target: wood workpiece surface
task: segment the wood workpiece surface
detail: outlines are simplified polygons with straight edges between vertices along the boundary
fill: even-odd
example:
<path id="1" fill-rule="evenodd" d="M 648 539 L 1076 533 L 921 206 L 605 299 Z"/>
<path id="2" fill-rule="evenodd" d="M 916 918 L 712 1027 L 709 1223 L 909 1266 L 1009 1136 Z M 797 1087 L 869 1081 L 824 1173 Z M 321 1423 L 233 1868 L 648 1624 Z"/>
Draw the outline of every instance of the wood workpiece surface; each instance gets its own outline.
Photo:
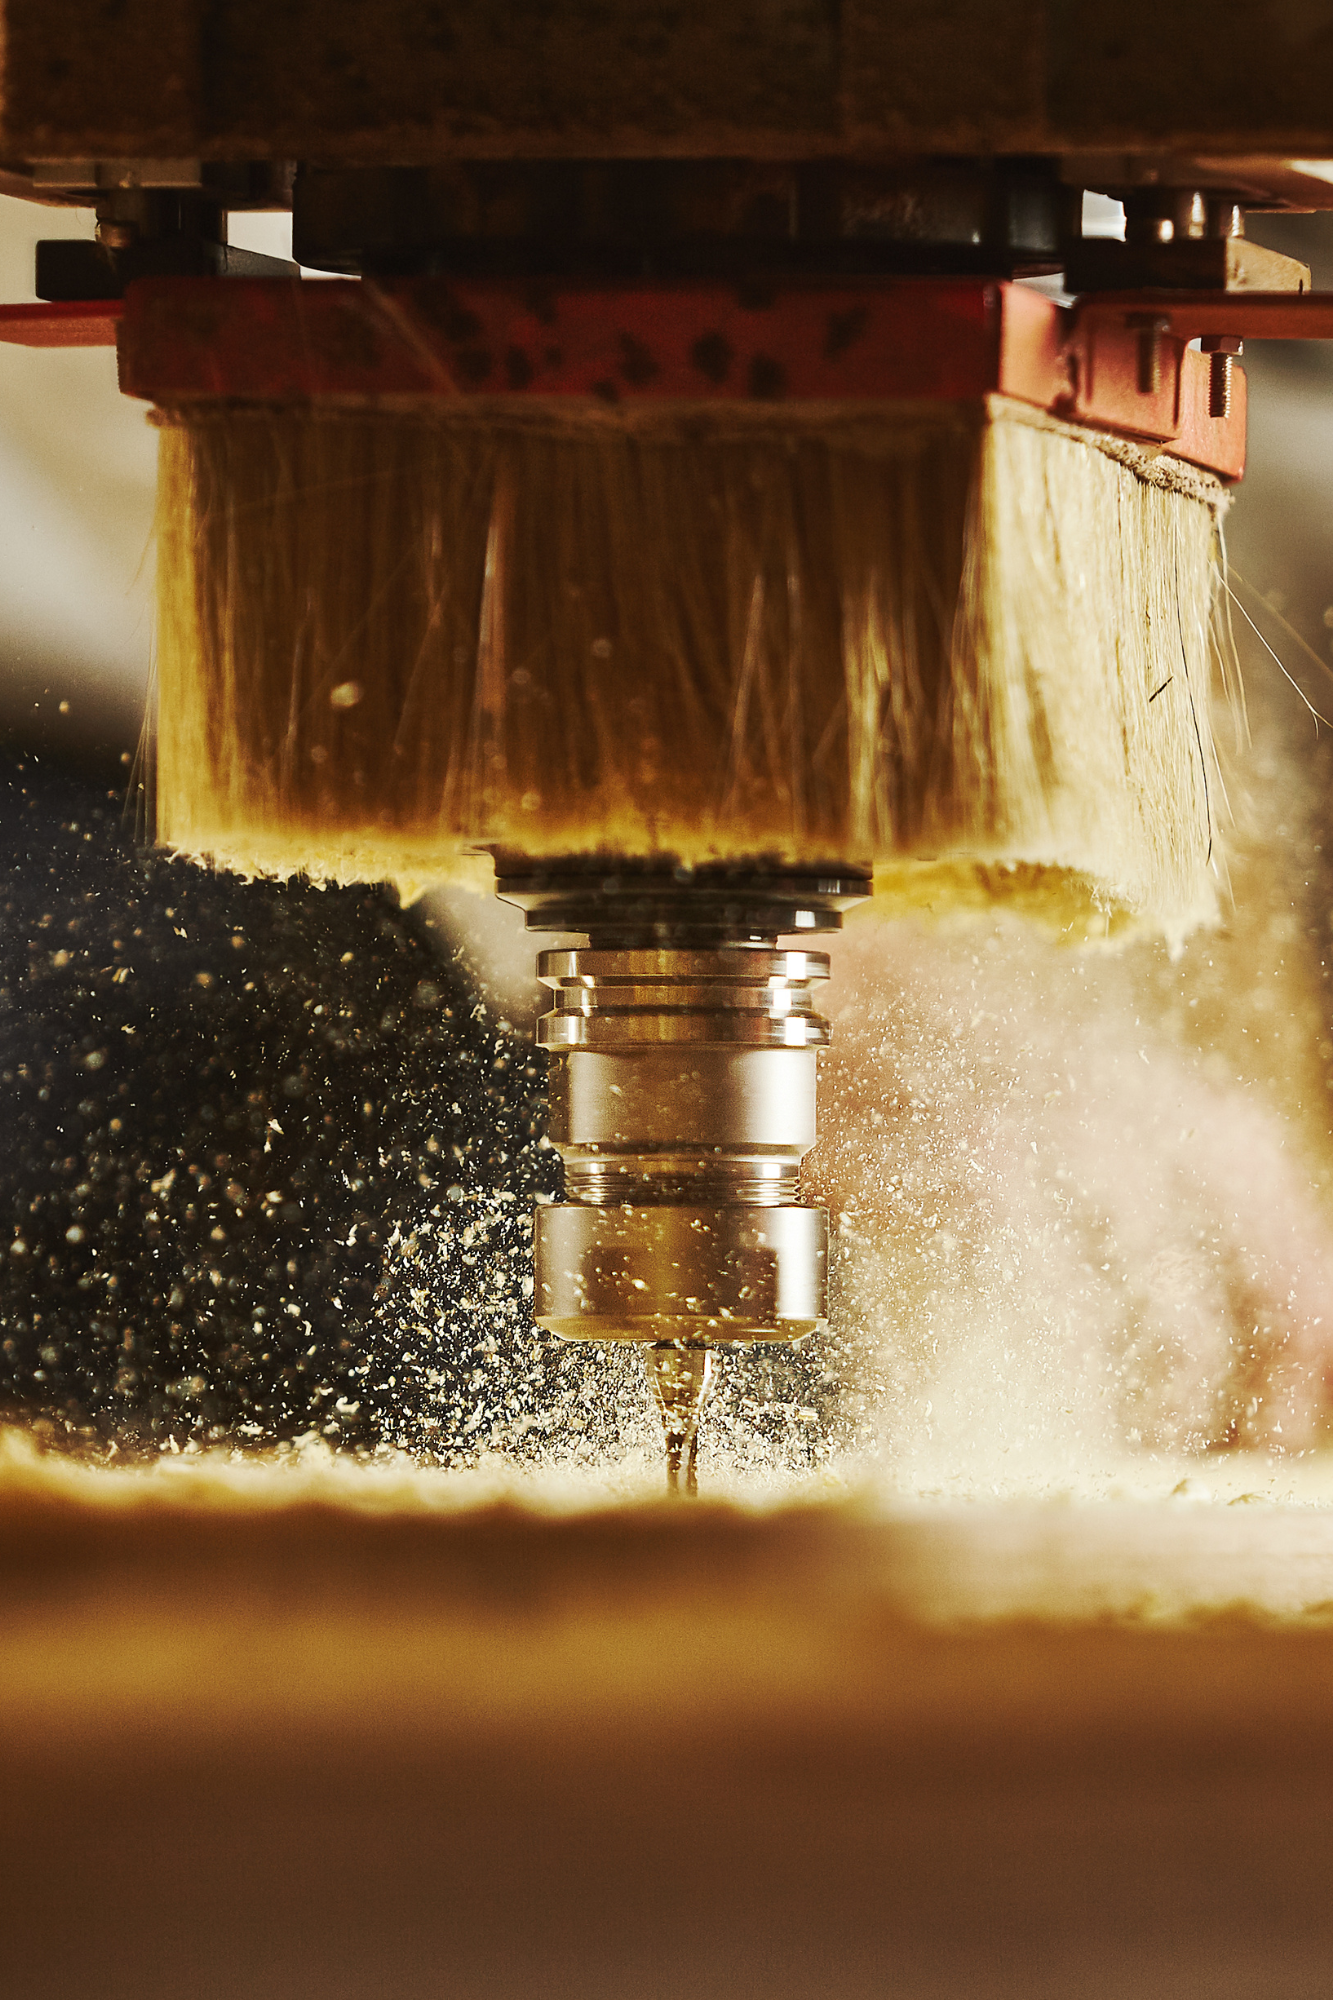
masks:
<path id="1" fill-rule="evenodd" d="M 310 1461 L 306 1466 L 178 1460 L 147 1473 L 85 1469 L 10 1448 L 0 1483 L 0 1721 L 6 1777 L 7 1993 L 210 1996 L 566 1992 L 584 1995 L 1314 1994 L 1333 1939 L 1328 1882 L 1333 1856 L 1333 1522 L 1320 1504 L 1226 1506 L 1178 1500 L 935 1504 L 809 1487 L 757 1507 L 731 1498 L 688 1509 L 607 1487 Z"/>

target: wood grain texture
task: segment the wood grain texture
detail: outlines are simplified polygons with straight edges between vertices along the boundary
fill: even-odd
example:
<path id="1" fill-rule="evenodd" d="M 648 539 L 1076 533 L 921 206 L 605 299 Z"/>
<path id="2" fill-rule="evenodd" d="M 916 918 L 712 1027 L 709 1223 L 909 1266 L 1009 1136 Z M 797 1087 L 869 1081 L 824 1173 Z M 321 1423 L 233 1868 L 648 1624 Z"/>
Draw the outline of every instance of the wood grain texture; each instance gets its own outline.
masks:
<path id="1" fill-rule="evenodd" d="M 1049 4 L 1047 112 L 1052 128 L 1078 143 L 1137 146 L 1146 143 L 1207 146 L 1219 134 L 1230 143 L 1249 129 L 1271 135 L 1265 142 L 1298 153 L 1327 151 L 1331 129 L 1330 84 L 1333 80 L 1333 13 L 1315 0 L 1192 0 L 1163 7 L 1158 0 L 1098 0 L 1097 6 Z"/>
<path id="2" fill-rule="evenodd" d="M 120 155 L 186 156 L 196 154 L 206 111 L 201 86 L 200 5 L 162 0 L 52 0 L 50 5 L 22 0 L 3 9 L 3 143 L 7 154 L 27 158 Z"/>
<path id="3" fill-rule="evenodd" d="M 908 151 L 1054 151 L 1072 147 L 1163 148 L 1313 157 L 1333 150 L 1333 22 L 1314 0 L 1178 0 L 1169 7 L 1138 0 L 724 0 L 323 0 L 4 0 L 3 150 L 13 159 L 59 155 L 284 156 L 396 162 L 490 155 L 670 154 L 799 157 Z"/>
<path id="4" fill-rule="evenodd" d="M 838 129 L 839 47 L 834 0 L 728 0 L 650 0 L 631 6 L 588 0 L 449 0 L 401 0 L 371 9 L 350 0 L 285 0 L 276 8 L 257 0 L 226 0 L 214 13 L 207 65 L 210 116 L 218 136 L 244 133 L 295 152 L 308 151 L 315 133 L 326 150 L 341 143 L 387 157 L 432 135 L 449 151 L 569 151 L 626 143 L 650 151 L 699 136 L 751 132 L 779 151 L 788 133 L 802 150 L 834 143 Z"/>
<path id="5" fill-rule="evenodd" d="M 1007 152 L 1050 149 L 1050 123 L 1044 108 L 1045 17 L 1049 0 L 907 0 L 851 0 L 843 14 L 845 137 L 856 150 L 873 153 L 886 147 L 910 151 Z"/>

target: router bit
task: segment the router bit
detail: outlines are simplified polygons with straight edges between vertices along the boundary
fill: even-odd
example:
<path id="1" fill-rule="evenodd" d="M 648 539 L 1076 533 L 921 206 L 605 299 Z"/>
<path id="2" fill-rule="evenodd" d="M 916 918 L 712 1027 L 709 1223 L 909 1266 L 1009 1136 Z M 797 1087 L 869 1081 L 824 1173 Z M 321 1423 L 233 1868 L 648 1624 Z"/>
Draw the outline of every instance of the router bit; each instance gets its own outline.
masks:
<path id="1" fill-rule="evenodd" d="M 691 1497 L 697 1496 L 697 1454 L 699 1422 L 712 1385 L 716 1351 L 705 1343 L 655 1342 L 647 1348 L 646 1355 L 651 1386 L 662 1420 L 666 1443 L 668 1492 L 679 1495 L 682 1469 L 685 1474 L 685 1493 Z"/>
<path id="2" fill-rule="evenodd" d="M 822 1326 L 827 1302 L 827 1216 L 799 1202 L 800 1163 L 816 1138 L 816 1055 L 829 1042 L 829 1026 L 814 1008 L 813 987 L 829 975 L 826 954 L 780 946 L 780 938 L 838 929 L 843 910 L 870 893 L 868 870 L 843 868 L 797 871 L 755 865 L 612 861 L 599 857 L 537 863 L 499 855 L 497 893 L 525 910 L 529 929 L 579 934 L 587 943 L 541 952 L 537 972 L 554 997 L 537 1030 L 551 1061 L 549 1131 L 565 1168 L 565 1199 L 535 1212 L 535 1320 L 564 1339 L 642 1342 L 665 1433 L 669 1490 L 697 1491 L 698 1424 L 716 1372 L 714 1350 L 737 1342 L 795 1342 Z"/>

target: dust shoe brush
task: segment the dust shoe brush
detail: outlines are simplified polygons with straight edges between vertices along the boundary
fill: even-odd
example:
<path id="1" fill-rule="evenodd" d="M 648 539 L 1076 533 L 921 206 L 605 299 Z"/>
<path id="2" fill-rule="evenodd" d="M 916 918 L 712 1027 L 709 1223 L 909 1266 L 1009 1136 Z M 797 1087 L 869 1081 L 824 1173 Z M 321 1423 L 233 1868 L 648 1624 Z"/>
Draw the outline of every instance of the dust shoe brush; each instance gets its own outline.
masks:
<path id="1" fill-rule="evenodd" d="M 481 843 L 537 855 L 601 849 L 626 855 L 868 857 L 901 894 L 929 899 L 1009 888 L 1183 929 L 1211 910 L 1217 787 L 1210 723 L 1211 618 L 1221 483 L 1188 465 L 994 397 L 973 403 L 834 409 L 657 406 L 619 409 L 190 405 L 159 411 L 157 800 L 161 838 L 175 849 L 246 870 L 342 879 L 466 877 Z"/>

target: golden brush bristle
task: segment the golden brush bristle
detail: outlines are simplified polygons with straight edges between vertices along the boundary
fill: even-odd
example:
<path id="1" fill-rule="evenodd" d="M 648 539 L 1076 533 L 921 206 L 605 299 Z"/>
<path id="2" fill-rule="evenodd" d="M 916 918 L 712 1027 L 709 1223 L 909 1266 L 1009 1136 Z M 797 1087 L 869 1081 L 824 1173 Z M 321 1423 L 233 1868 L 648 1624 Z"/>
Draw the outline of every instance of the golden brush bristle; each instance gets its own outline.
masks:
<path id="1" fill-rule="evenodd" d="M 646 411 L 220 406 L 160 413 L 158 811 L 161 838 L 175 848 L 249 870 L 332 878 L 466 876 L 468 849 L 489 842 L 535 854 L 585 851 L 871 859 L 900 887 L 1045 879 L 1105 909 L 1183 928 L 1211 910 L 1216 791 L 1209 719 L 1211 609 L 1220 485 L 1189 468 L 993 399 L 972 405 L 892 405 L 852 411 L 662 408 Z"/>

